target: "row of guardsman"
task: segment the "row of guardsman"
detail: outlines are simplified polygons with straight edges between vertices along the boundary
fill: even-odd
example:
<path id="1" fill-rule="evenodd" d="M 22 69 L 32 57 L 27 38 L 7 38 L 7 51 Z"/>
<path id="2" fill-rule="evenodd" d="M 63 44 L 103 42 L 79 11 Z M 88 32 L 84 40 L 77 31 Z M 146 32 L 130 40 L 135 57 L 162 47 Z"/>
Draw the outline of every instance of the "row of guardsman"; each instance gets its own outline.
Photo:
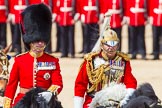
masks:
<path id="1" fill-rule="evenodd" d="M 132 59 L 136 59 L 137 54 L 142 54 L 142 59 L 146 59 L 146 55 L 145 32 L 145 27 L 146 23 L 152 24 L 153 38 L 153 50 L 152 54 L 154 55 L 154 59 L 159 59 L 159 55 L 161 52 L 162 46 L 160 43 L 160 35 L 162 35 L 162 0 L 0 0 L 0 43 L 1 47 L 5 47 L 7 42 L 6 37 L 6 22 L 10 22 L 12 35 L 12 50 L 18 54 L 22 52 L 21 39 L 21 32 L 19 28 L 20 20 L 20 13 L 29 5 L 40 3 L 42 2 L 48 5 L 52 12 L 53 16 L 53 22 L 55 22 L 57 26 L 57 31 L 56 38 L 57 36 L 56 47 L 56 52 L 61 52 L 61 57 L 68 57 L 68 55 L 73 58 L 75 57 L 75 38 L 74 34 L 75 24 L 76 21 L 80 20 L 82 24 L 83 41 L 81 54 L 82 52 L 84 54 L 90 52 L 98 38 L 99 30 L 99 25 L 103 23 L 104 15 L 107 11 L 112 12 L 111 23 L 111 27 L 117 34 L 120 39 L 122 38 L 121 33 L 123 24 L 129 24 L 128 31 L 129 36 L 128 49 L 129 53 L 132 54 Z M 51 53 L 52 51 L 51 47 L 52 47 L 50 42 L 46 50 L 47 52 Z"/>

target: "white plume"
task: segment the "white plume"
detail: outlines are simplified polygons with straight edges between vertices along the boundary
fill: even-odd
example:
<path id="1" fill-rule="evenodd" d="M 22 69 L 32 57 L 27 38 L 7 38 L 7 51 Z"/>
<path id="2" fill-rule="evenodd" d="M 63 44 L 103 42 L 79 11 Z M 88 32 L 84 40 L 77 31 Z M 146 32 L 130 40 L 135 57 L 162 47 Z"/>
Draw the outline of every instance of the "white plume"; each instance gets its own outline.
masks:
<path id="1" fill-rule="evenodd" d="M 89 104 L 89 108 L 96 108 L 96 106 L 97 104 L 101 106 L 113 106 L 115 104 L 114 101 L 119 101 L 119 102 L 125 97 L 126 93 L 126 86 L 123 84 L 122 83 L 118 84 L 114 83 L 110 83 L 109 87 L 107 87 L 96 93 L 94 98 L 93 98 L 91 103 Z M 107 101 L 110 99 L 115 100 L 113 101 Z"/>
<path id="2" fill-rule="evenodd" d="M 101 31 L 100 32 L 100 36 L 97 41 L 92 50 L 92 52 L 95 52 L 100 51 L 100 44 L 101 40 L 103 37 L 103 33 L 106 29 L 110 28 L 110 18 L 112 13 L 108 11 L 108 12 L 105 13 L 105 17 L 104 20 Z"/>

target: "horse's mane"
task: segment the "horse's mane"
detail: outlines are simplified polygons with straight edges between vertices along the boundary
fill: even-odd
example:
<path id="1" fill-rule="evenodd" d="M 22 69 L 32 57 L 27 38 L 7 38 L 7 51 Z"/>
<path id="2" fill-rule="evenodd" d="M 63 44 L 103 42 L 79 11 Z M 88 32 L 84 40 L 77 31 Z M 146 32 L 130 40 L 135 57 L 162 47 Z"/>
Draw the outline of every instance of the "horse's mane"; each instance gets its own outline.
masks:
<path id="1" fill-rule="evenodd" d="M 46 91 L 40 88 L 34 88 L 32 89 L 28 92 L 26 94 L 16 105 L 16 106 L 13 107 L 16 108 L 63 108 L 60 101 L 57 100 L 57 96 L 55 95 L 54 94 L 49 102 L 48 104 L 43 97 L 38 96 L 38 92 L 39 93 L 44 91 Z"/>

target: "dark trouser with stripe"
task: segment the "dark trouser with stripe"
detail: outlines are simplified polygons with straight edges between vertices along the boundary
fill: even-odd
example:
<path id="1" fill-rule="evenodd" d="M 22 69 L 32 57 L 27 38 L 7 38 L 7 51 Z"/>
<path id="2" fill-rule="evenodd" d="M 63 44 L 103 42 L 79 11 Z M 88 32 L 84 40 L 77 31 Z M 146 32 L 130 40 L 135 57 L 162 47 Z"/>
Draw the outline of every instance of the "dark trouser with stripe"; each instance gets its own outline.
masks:
<path id="1" fill-rule="evenodd" d="M 132 47 L 132 54 L 135 55 L 138 53 L 142 54 L 142 56 L 145 56 L 146 54 L 145 39 L 145 26 L 130 26 L 130 44 Z"/>
<path id="2" fill-rule="evenodd" d="M 75 48 L 74 41 L 75 40 L 74 37 L 74 25 L 70 25 L 72 26 L 60 26 L 61 36 L 61 48 L 62 56 L 68 56 L 68 52 L 69 53 L 72 55 L 70 56 L 74 56 L 75 52 Z"/>
<path id="3" fill-rule="evenodd" d="M 162 48 L 162 42 L 159 40 L 162 40 L 162 26 L 152 26 L 153 28 L 152 27 L 153 33 L 153 52 L 154 56 L 159 56 L 160 52 L 160 51 Z"/>
<path id="4" fill-rule="evenodd" d="M 16 53 L 21 53 L 21 38 L 20 25 L 18 24 L 14 24 L 13 29 L 12 42 L 12 47 Z"/>
<path id="5" fill-rule="evenodd" d="M 56 25 L 56 30 L 57 28 L 56 39 L 57 39 L 56 42 L 56 52 L 60 52 L 61 50 L 61 35 L 59 34 L 61 34 L 60 30 L 60 26 L 57 22 Z"/>
<path id="6" fill-rule="evenodd" d="M 82 24 L 83 34 L 83 53 L 85 54 L 91 52 L 91 51 L 93 48 L 99 37 L 99 25 L 95 23 L 93 24 Z"/>
<path id="7" fill-rule="evenodd" d="M 0 23 L 0 47 L 5 48 L 7 46 L 7 42 L 6 29 L 6 23 Z"/>

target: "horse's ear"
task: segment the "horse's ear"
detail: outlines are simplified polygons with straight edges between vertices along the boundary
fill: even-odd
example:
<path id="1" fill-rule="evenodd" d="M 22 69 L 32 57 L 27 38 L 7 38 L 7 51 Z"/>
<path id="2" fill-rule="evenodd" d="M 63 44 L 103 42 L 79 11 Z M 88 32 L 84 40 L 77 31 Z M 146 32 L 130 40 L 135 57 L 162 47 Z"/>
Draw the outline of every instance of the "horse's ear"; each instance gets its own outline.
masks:
<path id="1" fill-rule="evenodd" d="M 1 50 L 6 54 L 8 52 L 12 45 L 12 42 L 11 44 L 3 49 Z"/>

